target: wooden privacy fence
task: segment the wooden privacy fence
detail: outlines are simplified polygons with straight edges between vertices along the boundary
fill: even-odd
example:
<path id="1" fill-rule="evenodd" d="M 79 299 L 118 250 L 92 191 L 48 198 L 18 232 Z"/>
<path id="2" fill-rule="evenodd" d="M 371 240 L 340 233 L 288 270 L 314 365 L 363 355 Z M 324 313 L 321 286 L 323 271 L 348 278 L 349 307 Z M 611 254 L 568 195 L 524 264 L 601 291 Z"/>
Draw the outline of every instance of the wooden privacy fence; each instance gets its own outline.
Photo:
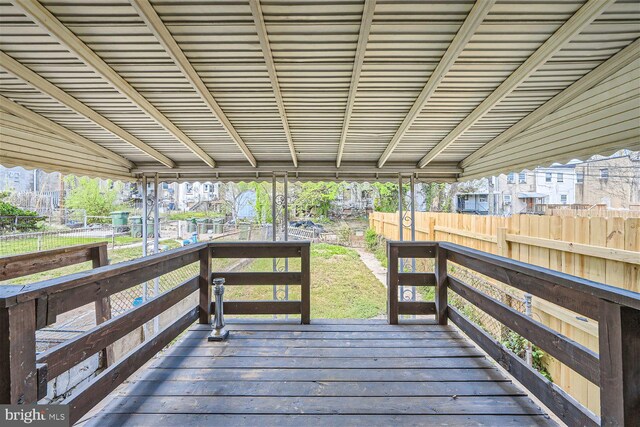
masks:
<path id="1" fill-rule="evenodd" d="M 446 213 L 416 212 L 416 240 L 445 241 L 475 249 L 636 292 L 640 292 L 640 218 L 581 218 L 528 215 L 519 215 L 504 217 Z M 549 327 L 593 350 L 598 348 L 598 324 L 541 298 L 534 298 L 534 315 Z M 596 385 L 554 358 L 547 358 L 548 369 L 554 380 L 578 400 L 597 413 L 600 407 L 600 394 Z M 370 227 L 387 239 L 395 240 L 399 239 L 398 214 L 375 212 L 369 215 Z M 404 228 L 404 240 L 410 240 L 410 229 Z"/>
<path id="2" fill-rule="evenodd" d="M 199 296 L 198 302 L 179 315 L 173 322 L 104 370 L 61 403 L 70 405 L 70 420 L 73 424 L 195 321 L 206 324 L 210 323 L 212 310 L 211 291 L 212 280 L 211 261 L 213 257 L 223 258 L 302 257 L 301 271 L 289 273 L 218 273 L 228 280 L 228 284 L 257 285 L 279 283 L 298 283 L 302 286 L 301 301 L 278 302 L 229 302 L 224 311 L 241 314 L 300 313 L 302 323 L 309 323 L 310 304 L 309 291 L 309 242 L 226 242 L 222 243 L 200 243 L 113 265 L 100 266 L 91 270 L 23 286 L 0 286 L 0 403 L 23 404 L 35 403 L 46 394 L 48 381 L 109 346 L 152 319 L 182 302 L 196 292 Z M 56 322 L 56 316 L 97 300 L 101 301 L 116 293 L 196 262 L 200 262 L 199 274 L 187 279 L 181 284 L 117 317 L 106 320 L 91 329 L 40 354 L 36 354 L 35 331 Z M 58 255 L 64 254 L 67 261 L 57 266 L 68 265 L 97 252 L 101 261 L 106 258 L 106 247 L 100 244 L 94 247 L 82 246 L 72 250 L 55 250 Z M 4 274 L 8 279 L 14 269 L 19 257 L 1 260 Z M 35 272 L 39 265 L 47 265 L 53 250 L 43 254 L 30 271 Z"/>
<path id="3" fill-rule="evenodd" d="M 640 296 L 635 293 L 457 245 L 444 242 L 402 242 L 388 241 L 388 255 L 389 323 L 398 323 L 399 310 L 403 303 L 398 301 L 397 289 L 402 282 L 436 287 L 436 301 L 430 307 L 439 324 L 446 324 L 448 318 L 509 372 L 563 421 L 569 426 L 635 425 L 640 411 Z M 599 387 L 602 417 L 598 417 L 570 396 L 560 387 L 544 377 L 470 320 L 460 311 L 446 303 L 448 289 L 453 292 L 561 361 Z M 599 340 L 597 353 L 467 284 L 447 274 L 447 263 L 454 263 L 489 277 L 502 283 L 533 295 L 597 321 L 599 328 Z M 398 273 L 398 257 L 435 257 L 435 273 L 431 275 Z"/>

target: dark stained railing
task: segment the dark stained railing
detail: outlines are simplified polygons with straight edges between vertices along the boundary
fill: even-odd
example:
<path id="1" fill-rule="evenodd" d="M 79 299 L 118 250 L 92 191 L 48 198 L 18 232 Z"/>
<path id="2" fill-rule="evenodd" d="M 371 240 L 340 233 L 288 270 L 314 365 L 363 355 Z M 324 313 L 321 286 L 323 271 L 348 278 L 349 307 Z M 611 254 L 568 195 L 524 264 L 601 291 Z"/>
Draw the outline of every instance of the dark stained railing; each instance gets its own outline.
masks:
<path id="1" fill-rule="evenodd" d="M 102 350 L 198 291 L 198 303 L 190 307 L 173 322 L 104 370 L 62 403 L 70 405 L 71 423 L 76 422 L 86 413 L 195 321 L 206 324 L 210 323 L 212 310 L 211 291 L 212 277 L 211 258 L 250 258 L 301 257 L 301 271 L 288 273 L 216 273 L 218 277 L 225 277 L 228 284 L 257 285 L 278 283 L 297 284 L 302 286 L 301 301 L 268 302 L 256 301 L 229 302 L 224 311 L 237 314 L 301 314 L 301 323 L 310 323 L 309 242 L 263 242 L 200 243 L 113 265 L 101 266 L 94 269 L 24 286 L 0 286 L 0 403 L 25 404 L 35 403 L 46 395 L 48 381 Z M 35 331 L 56 322 L 57 316 L 91 302 L 108 300 L 109 296 L 198 261 L 200 265 L 200 272 L 169 291 L 149 300 L 118 317 L 105 320 L 93 328 L 36 356 Z M 96 258 L 100 264 L 106 263 L 106 245 L 42 252 L 42 260 L 35 263 L 61 266 Z M 8 272 L 16 269 L 16 261 L 25 262 L 28 256 L 0 259 L 5 279 L 17 276 Z"/>
<path id="2" fill-rule="evenodd" d="M 392 242 L 388 243 L 389 323 L 398 323 L 398 314 L 436 314 L 436 322 L 446 324 L 448 318 L 561 419 L 570 426 L 617 425 L 621 426 L 634 425 L 640 416 L 640 315 L 640 295 L 636 293 L 450 243 L 434 242 Z M 533 369 L 494 338 L 468 319 L 457 309 L 446 302 L 448 289 L 542 349 L 599 387 L 601 391 L 601 418 L 597 417 L 556 385 Z M 599 322 L 599 354 L 568 338 L 458 279 L 447 274 L 447 263 L 456 264 L 595 320 Z M 397 287 L 402 284 L 436 286 L 436 301 L 430 310 L 402 309 L 403 305 L 412 304 L 398 301 Z M 398 273 L 398 257 L 416 257 L 435 258 L 435 274 L 426 273 Z"/>

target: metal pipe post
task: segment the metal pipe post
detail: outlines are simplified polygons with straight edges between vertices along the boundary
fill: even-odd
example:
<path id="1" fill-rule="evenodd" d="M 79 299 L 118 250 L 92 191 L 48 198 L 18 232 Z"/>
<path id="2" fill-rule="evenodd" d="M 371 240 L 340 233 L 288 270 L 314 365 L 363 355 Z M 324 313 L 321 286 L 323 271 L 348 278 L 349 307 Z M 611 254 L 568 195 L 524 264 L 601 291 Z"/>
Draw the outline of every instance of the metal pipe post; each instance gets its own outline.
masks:
<path id="1" fill-rule="evenodd" d="M 158 173 L 156 173 L 154 179 L 154 244 L 153 249 L 155 255 L 159 252 L 159 230 L 160 226 L 159 217 L 159 180 Z M 159 294 L 159 277 L 154 277 L 154 297 L 157 297 Z M 154 319 L 154 332 L 156 335 L 159 331 L 159 318 L 157 315 Z"/>
<path id="2" fill-rule="evenodd" d="M 229 331 L 225 327 L 223 309 L 223 299 L 225 278 L 213 278 L 215 305 L 214 324 L 214 328 L 212 332 L 208 337 L 208 341 L 223 341 L 227 339 L 229 335 Z"/>
<path id="3" fill-rule="evenodd" d="M 524 296 L 525 311 L 525 315 L 532 318 L 532 295 L 528 293 L 525 293 Z M 530 341 L 527 341 L 526 356 L 526 362 L 529 366 L 533 366 L 532 345 Z"/>

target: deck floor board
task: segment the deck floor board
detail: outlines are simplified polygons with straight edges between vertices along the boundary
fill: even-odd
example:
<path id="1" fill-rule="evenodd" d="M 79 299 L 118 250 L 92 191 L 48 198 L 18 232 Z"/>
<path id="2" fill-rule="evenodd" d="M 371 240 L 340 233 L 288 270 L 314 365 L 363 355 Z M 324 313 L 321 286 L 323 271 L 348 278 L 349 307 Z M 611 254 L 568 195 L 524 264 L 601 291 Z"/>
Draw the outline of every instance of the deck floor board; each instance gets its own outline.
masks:
<path id="1" fill-rule="evenodd" d="M 233 426 L 299 426 L 462 425 L 539 426 L 555 424 L 529 397 L 466 339 L 453 328 L 434 325 L 391 325 L 361 322 L 330 322 L 307 325 L 264 323 L 230 323 L 231 337 L 227 343 L 215 343 L 206 341 L 208 327 L 194 324 L 180 341 L 157 357 L 148 367 L 134 376 L 102 410 L 85 424 L 93 426 L 187 426 L 210 425 Z"/>

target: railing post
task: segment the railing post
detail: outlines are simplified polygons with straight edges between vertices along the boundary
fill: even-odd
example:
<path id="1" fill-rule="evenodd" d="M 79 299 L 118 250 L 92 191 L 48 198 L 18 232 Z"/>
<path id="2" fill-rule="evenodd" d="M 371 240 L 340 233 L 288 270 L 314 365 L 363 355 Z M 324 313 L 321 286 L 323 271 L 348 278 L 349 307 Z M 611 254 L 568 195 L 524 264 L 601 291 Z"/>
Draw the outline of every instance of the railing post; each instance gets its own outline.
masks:
<path id="1" fill-rule="evenodd" d="M 111 309 L 110 298 L 108 296 L 95 301 L 95 309 L 96 325 L 98 325 L 110 319 L 111 319 Z M 108 265 L 108 254 L 106 245 L 102 245 L 92 249 L 91 253 L 92 263 L 92 268 L 96 268 Z M 100 352 L 100 363 L 102 368 L 105 368 L 111 365 L 114 361 L 114 354 L 112 345 L 107 347 Z"/>
<path id="2" fill-rule="evenodd" d="M 310 324 L 310 245 L 303 245 L 301 248 L 301 271 L 302 275 L 301 292 L 301 324 Z"/>
<path id="3" fill-rule="evenodd" d="M 398 246 L 391 246 L 391 242 L 387 242 L 387 247 L 388 261 L 387 282 L 388 297 L 387 301 L 388 305 L 387 309 L 388 315 L 388 324 L 398 324 L 398 286 L 399 282 L 398 269 Z"/>
<path id="4" fill-rule="evenodd" d="M 442 246 L 438 243 L 436 247 L 435 265 L 436 287 L 435 299 L 436 309 L 436 316 L 438 324 L 443 325 L 448 324 L 447 306 L 448 308 L 447 291 L 448 282 L 447 277 L 447 250 L 441 247 Z"/>
<path id="5" fill-rule="evenodd" d="M 600 381 L 601 419 L 601 426 L 627 426 L 636 425 L 640 416 L 640 350 L 640 311 L 601 299 L 600 303 L 599 338 Z"/>
<path id="6" fill-rule="evenodd" d="M 37 402 L 37 381 L 35 335 L 36 325 L 36 313 L 35 300 L 31 300 L 19 304 L 0 308 L 0 404 L 31 404 Z"/>
<path id="7" fill-rule="evenodd" d="M 211 324 L 211 262 L 212 258 L 211 249 L 208 245 L 206 248 L 199 251 L 200 266 L 199 285 L 199 324 Z"/>

